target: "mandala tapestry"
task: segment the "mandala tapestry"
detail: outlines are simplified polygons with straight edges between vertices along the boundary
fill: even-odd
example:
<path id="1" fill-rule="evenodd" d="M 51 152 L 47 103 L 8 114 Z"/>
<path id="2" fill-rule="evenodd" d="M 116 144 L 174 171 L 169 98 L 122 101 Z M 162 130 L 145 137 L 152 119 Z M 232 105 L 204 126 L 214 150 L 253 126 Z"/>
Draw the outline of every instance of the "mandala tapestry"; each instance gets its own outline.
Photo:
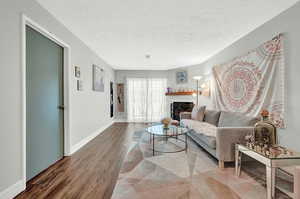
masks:
<path id="1" fill-rule="evenodd" d="M 278 128 L 285 128 L 284 117 L 284 63 L 283 36 L 280 34 L 271 40 L 266 42 L 257 48 L 242 56 L 236 58 L 227 63 L 213 67 L 213 76 L 212 97 L 215 108 L 219 110 L 238 112 L 244 113 L 249 116 L 259 116 L 261 109 L 267 109 L 270 113 L 270 118 Z"/>

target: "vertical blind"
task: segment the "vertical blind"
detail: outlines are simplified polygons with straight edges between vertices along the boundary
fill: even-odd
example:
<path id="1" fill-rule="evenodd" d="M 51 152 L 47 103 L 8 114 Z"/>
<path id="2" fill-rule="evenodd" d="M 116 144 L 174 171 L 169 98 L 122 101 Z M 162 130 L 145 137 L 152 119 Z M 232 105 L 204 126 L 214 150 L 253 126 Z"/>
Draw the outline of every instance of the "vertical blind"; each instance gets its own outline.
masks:
<path id="1" fill-rule="evenodd" d="M 157 78 L 127 78 L 127 115 L 128 121 L 133 122 L 155 122 L 160 121 L 164 116 L 165 118 L 167 114 L 166 105 L 166 98 L 165 93 L 167 85 L 167 79 Z"/>

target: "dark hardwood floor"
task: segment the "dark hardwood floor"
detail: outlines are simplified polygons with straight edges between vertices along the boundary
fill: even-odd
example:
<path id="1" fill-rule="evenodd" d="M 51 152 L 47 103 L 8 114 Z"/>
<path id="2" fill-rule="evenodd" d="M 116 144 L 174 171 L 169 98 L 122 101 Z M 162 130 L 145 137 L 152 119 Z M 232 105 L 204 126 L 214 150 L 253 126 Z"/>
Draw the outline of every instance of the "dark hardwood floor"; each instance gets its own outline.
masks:
<path id="1" fill-rule="evenodd" d="M 109 199 L 112 193 L 118 177 L 118 174 L 127 151 L 130 140 L 130 137 L 134 131 L 143 128 L 144 124 L 124 123 L 115 123 L 81 149 L 71 156 L 62 159 L 27 183 L 27 189 L 16 197 L 16 199 L 26 199 L 45 198 L 82 199 Z"/>

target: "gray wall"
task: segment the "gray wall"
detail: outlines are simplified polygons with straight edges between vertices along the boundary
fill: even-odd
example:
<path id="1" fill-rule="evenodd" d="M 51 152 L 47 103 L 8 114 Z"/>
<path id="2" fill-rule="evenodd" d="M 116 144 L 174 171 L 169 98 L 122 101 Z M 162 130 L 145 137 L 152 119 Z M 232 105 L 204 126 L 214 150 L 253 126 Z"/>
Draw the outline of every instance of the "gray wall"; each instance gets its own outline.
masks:
<path id="1" fill-rule="evenodd" d="M 300 49 L 300 26 L 299 22 L 300 16 L 300 3 L 297 4 L 271 20 L 236 42 L 209 59 L 204 63 L 199 65 L 193 66 L 187 68 L 190 74 L 210 74 L 211 68 L 215 65 L 228 61 L 233 58 L 249 51 L 257 47 L 264 42 L 271 39 L 279 33 L 284 33 L 285 41 L 284 39 L 285 44 L 286 74 L 285 73 L 286 81 L 286 119 L 287 129 L 279 129 L 279 140 L 280 144 L 290 147 L 300 152 L 300 144 L 299 146 L 300 134 L 299 130 L 300 124 L 300 119 L 299 115 L 300 111 L 300 94 L 299 90 L 300 80 L 300 55 L 299 57 Z M 170 71 L 169 75 L 173 75 Z"/>
<path id="2" fill-rule="evenodd" d="M 72 67 L 76 65 L 81 67 L 82 78 L 84 85 L 84 91 L 80 92 L 76 92 L 76 81 L 73 75 L 71 78 L 72 82 L 70 86 L 71 92 L 71 105 L 72 109 L 71 116 L 71 143 L 73 146 L 102 127 L 108 125 L 112 120 L 109 116 L 109 81 L 114 79 L 114 71 L 100 58 L 45 10 L 39 4 L 32 0 L 1 0 L 0 5 L 0 64 L 1 68 L 0 79 L 1 100 L 0 107 L 0 119 L 1 123 L 0 144 L 0 192 L 12 185 L 21 180 L 22 170 L 22 161 L 21 118 L 21 22 L 21 13 L 25 14 L 29 17 L 67 43 L 71 46 L 71 63 Z M 106 87 L 104 93 L 96 92 L 92 92 L 92 64 L 97 64 L 105 68 L 106 74 Z"/>
<path id="3" fill-rule="evenodd" d="M 175 72 L 180 69 L 176 69 L 167 71 L 156 71 L 155 74 L 158 73 L 162 75 L 167 75 L 168 81 L 168 86 L 175 88 L 184 87 L 193 88 L 197 87 L 195 83 L 192 79 L 193 76 L 198 75 L 202 75 L 206 78 L 211 77 L 211 69 L 214 65 L 222 63 L 247 52 L 257 47 L 264 42 L 271 39 L 279 33 L 284 33 L 286 68 L 286 115 L 285 115 L 287 127 L 286 129 L 279 129 L 279 140 L 280 144 L 287 146 L 300 152 L 300 147 L 299 143 L 300 137 L 299 127 L 300 119 L 299 115 L 300 111 L 300 94 L 299 90 L 300 80 L 299 75 L 300 77 L 300 58 L 299 54 L 300 50 L 300 27 L 299 23 L 300 15 L 300 3 L 297 4 L 279 15 L 228 47 L 206 61 L 205 63 L 193 66 L 183 67 L 188 71 L 189 81 L 186 85 L 176 85 L 175 80 Z M 116 76 L 118 80 L 123 78 L 125 75 L 143 74 L 143 71 L 125 72 L 121 71 L 117 71 Z M 212 106 L 210 98 L 206 97 L 200 97 L 200 104 L 205 104 L 209 107 Z"/>
<path id="4" fill-rule="evenodd" d="M 196 80 L 193 79 L 194 76 L 199 76 L 201 74 L 202 78 L 199 82 L 199 86 L 206 81 L 210 81 L 211 75 L 210 70 L 205 69 L 204 67 L 198 66 L 194 66 L 192 67 L 186 67 L 178 69 L 169 70 L 167 74 L 168 76 L 168 87 L 175 89 L 186 88 L 196 90 L 197 88 L 197 84 Z M 176 72 L 180 70 L 186 70 L 188 75 L 188 82 L 185 84 L 177 84 L 176 81 Z M 196 103 L 196 98 L 192 96 L 171 96 L 167 97 L 172 101 L 173 100 L 194 101 L 195 105 Z M 205 104 L 208 108 L 212 109 L 212 104 L 210 98 L 210 97 L 200 95 L 199 98 L 199 105 Z"/>
<path id="5" fill-rule="evenodd" d="M 178 69 L 170 70 L 145 70 L 116 70 L 115 73 L 115 77 L 116 83 L 124 83 L 125 85 L 125 111 L 122 113 L 116 111 L 116 121 L 126 121 L 127 119 L 127 114 L 126 99 L 127 101 L 126 92 L 126 78 L 131 77 L 142 77 L 147 78 L 145 77 L 154 78 L 166 78 L 168 82 L 168 87 L 175 88 L 185 88 L 196 89 L 196 82 L 191 78 L 194 76 L 198 74 L 203 74 L 205 73 L 202 69 L 201 67 L 190 67 Z M 196 98 L 192 96 L 167 96 L 167 106 L 168 104 L 167 110 L 170 114 L 170 109 L 169 105 L 174 101 L 190 101 L 196 103 Z M 183 69 L 188 71 L 188 77 L 189 75 L 188 82 L 185 84 L 176 84 L 176 71 L 181 70 Z M 210 98 L 201 96 L 200 95 L 199 100 L 202 104 L 206 104 L 208 107 L 211 106 Z"/>
<path id="6" fill-rule="evenodd" d="M 112 121 L 109 117 L 109 100 L 108 89 L 103 93 L 92 92 L 91 65 L 94 63 L 104 67 L 107 73 L 107 82 L 114 77 L 113 70 L 102 60 L 46 11 L 42 8 L 33 0 L 1 0 L 0 5 L 0 23 L 1 27 L 0 36 L 0 63 L 1 67 L 0 80 L 1 97 L 0 110 L 1 131 L 0 136 L 0 192 L 22 179 L 21 174 L 22 170 L 21 165 L 22 156 L 21 139 L 21 13 L 24 13 L 66 42 L 72 47 L 72 66 L 77 65 L 81 67 L 82 73 L 82 79 L 84 83 L 84 91 L 80 92 L 76 92 L 75 78 L 72 79 L 71 88 L 72 92 L 71 96 L 72 116 L 71 126 L 72 130 L 71 139 L 73 145 L 85 138 L 98 129 L 108 124 Z M 226 61 L 232 58 L 258 46 L 263 42 L 282 32 L 285 33 L 287 96 L 287 129 L 280 131 L 280 143 L 288 146 L 300 151 L 299 141 L 300 137 L 298 129 L 300 106 L 300 95 L 297 87 L 300 82 L 299 73 L 300 75 L 299 59 L 300 45 L 300 28 L 299 24 L 300 12 L 300 3 L 296 5 L 219 53 L 211 58 L 206 62 L 200 65 L 187 68 L 191 72 L 200 70 L 204 73 L 209 72 L 212 66 Z M 155 73 L 161 75 L 165 72 L 160 72 Z M 119 75 L 118 80 L 122 79 L 122 75 Z"/>

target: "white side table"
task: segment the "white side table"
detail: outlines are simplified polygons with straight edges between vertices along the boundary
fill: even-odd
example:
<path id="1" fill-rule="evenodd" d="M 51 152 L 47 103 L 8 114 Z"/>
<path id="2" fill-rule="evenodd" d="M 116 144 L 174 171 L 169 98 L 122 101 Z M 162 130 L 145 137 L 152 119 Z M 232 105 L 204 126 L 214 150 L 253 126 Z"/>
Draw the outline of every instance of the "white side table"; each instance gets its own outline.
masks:
<path id="1" fill-rule="evenodd" d="M 275 179 L 276 169 L 282 167 L 286 167 L 300 165 L 300 153 L 295 152 L 292 154 L 281 154 L 275 157 L 268 156 L 261 153 L 255 151 L 245 146 L 240 144 L 236 144 L 235 157 L 235 163 L 236 175 L 238 176 L 240 175 L 241 163 L 241 158 L 242 154 L 244 154 L 260 162 L 266 166 L 266 173 L 267 195 L 267 199 L 274 199 L 275 197 Z M 300 199 L 300 169 L 295 169 L 294 180 L 294 192 L 291 196 L 295 199 Z"/>

